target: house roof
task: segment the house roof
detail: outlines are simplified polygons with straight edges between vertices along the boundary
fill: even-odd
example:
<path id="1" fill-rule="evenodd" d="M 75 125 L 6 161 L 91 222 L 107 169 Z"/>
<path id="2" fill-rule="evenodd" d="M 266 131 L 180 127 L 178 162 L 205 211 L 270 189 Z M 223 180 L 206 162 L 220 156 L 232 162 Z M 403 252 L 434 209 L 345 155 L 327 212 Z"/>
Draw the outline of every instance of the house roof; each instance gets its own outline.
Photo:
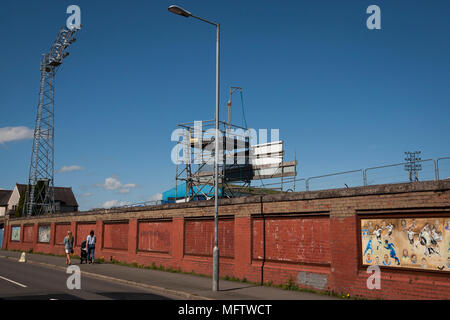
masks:
<path id="1" fill-rule="evenodd" d="M 11 190 L 0 190 L 0 206 L 6 206 L 8 203 L 10 197 L 13 191 Z"/>
<path id="2" fill-rule="evenodd" d="M 54 195 L 55 201 L 58 201 L 62 203 L 67 206 L 79 207 L 78 206 L 78 204 L 74 195 L 71 187 L 54 187 Z M 26 192 L 27 185 L 21 184 L 16 184 L 18 190 L 21 195 Z"/>

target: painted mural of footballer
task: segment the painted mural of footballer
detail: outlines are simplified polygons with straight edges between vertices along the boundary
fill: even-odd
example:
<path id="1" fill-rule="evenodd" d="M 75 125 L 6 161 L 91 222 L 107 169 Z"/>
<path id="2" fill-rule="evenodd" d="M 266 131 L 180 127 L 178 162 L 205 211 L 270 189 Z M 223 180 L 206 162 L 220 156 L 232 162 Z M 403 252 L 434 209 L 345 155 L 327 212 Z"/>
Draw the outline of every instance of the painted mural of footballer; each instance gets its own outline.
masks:
<path id="1" fill-rule="evenodd" d="M 450 222 L 449 218 L 403 218 L 399 219 L 361 219 L 361 230 L 363 234 L 361 238 L 362 260 L 363 265 L 373 265 L 380 261 L 382 265 L 393 267 L 399 267 L 445 271 L 450 271 Z"/>

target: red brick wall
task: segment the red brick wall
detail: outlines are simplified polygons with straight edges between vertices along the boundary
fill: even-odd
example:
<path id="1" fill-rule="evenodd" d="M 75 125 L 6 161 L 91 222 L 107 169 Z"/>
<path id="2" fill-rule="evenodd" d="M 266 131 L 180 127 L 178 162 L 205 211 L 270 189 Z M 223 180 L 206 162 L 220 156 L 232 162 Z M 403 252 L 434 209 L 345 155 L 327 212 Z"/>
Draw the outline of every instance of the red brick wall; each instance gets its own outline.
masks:
<path id="1" fill-rule="evenodd" d="M 368 290 L 366 283 L 369 275 L 360 263 L 360 232 L 357 219 L 362 215 L 374 214 L 395 215 L 439 214 L 450 217 L 450 182 L 439 181 L 322 191 L 269 196 L 221 200 L 219 210 L 220 219 L 219 226 L 220 276 L 228 275 L 257 282 L 272 282 L 278 285 L 292 279 L 300 287 L 338 292 L 370 298 L 393 299 L 450 299 L 450 273 L 443 273 L 381 268 L 381 290 Z M 75 231 L 78 245 L 86 238 L 90 230 L 94 230 L 97 236 L 96 257 L 113 257 L 121 261 L 168 267 L 204 274 L 212 274 L 212 254 L 214 239 L 213 202 L 165 205 L 151 208 L 86 213 L 66 216 L 40 217 L 7 220 L 4 244 L 7 249 L 62 253 L 60 244 L 68 229 Z M 38 244 L 36 239 L 38 224 L 52 224 L 50 244 Z M 10 242 L 11 225 L 22 226 L 21 242 Z M 31 237 L 32 242 L 23 242 Z"/>
<path id="2" fill-rule="evenodd" d="M 111 249 L 128 250 L 128 223 L 123 222 L 119 223 L 105 223 L 103 227 L 103 248 L 107 249 Z"/>
<path id="3" fill-rule="evenodd" d="M 146 251 L 166 253 L 170 253 L 171 243 L 171 221 L 164 221 L 160 222 L 156 221 L 145 221 L 141 222 L 138 222 L 138 250 L 142 251 Z"/>

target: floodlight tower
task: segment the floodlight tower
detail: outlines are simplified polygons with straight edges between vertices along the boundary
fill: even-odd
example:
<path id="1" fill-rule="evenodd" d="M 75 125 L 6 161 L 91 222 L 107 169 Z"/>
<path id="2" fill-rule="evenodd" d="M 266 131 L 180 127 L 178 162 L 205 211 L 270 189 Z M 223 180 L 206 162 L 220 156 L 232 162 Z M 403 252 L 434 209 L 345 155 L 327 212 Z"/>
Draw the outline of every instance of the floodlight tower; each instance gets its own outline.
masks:
<path id="1" fill-rule="evenodd" d="M 59 67 L 63 61 L 69 54 L 66 50 L 76 39 L 73 37 L 80 28 L 74 28 L 70 29 L 63 27 L 59 32 L 48 53 L 43 55 L 40 68 L 41 74 L 39 97 L 34 133 L 34 137 L 32 151 L 28 183 L 23 207 L 22 211 L 22 215 L 39 215 L 55 212 L 54 191 L 54 77 Z"/>
<path id="2" fill-rule="evenodd" d="M 422 152 L 420 151 L 417 151 L 413 152 L 405 152 L 407 164 L 405 164 L 405 170 L 409 172 L 409 176 L 410 182 L 417 181 L 418 181 L 418 173 L 422 168 L 421 164 L 417 164 L 418 161 L 422 161 L 420 157 L 416 157 Z M 413 178 L 414 175 L 414 180 Z"/>
<path id="3" fill-rule="evenodd" d="M 231 125 L 231 112 L 232 96 L 235 91 L 240 91 L 242 98 L 242 89 L 241 87 L 237 87 L 231 86 L 230 89 L 230 96 L 227 104 L 228 108 L 228 128 L 230 131 Z"/>

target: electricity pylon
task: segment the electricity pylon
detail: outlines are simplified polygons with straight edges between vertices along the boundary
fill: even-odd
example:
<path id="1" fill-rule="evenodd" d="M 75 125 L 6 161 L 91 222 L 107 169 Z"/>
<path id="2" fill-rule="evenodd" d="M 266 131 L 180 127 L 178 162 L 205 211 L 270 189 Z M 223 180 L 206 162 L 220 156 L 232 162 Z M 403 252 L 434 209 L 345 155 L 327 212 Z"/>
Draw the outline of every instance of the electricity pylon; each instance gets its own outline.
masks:
<path id="1" fill-rule="evenodd" d="M 417 181 L 419 181 L 418 176 L 418 171 L 422 170 L 422 168 L 421 164 L 417 163 L 421 161 L 422 159 L 416 155 L 422 154 L 421 153 L 421 151 L 417 151 L 413 152 L 405 152 L 406 158 L 404 159 L 408 162 L 405 165 L 405 170 L 409 172 L 409 176 L 410 182 Z"/>
<path id="2" fill-rule="evenodd" d="M 74 35 L 80 29 L 76 28 L 68 29 L 64 26 L 59 32 L 48 53 L 43 55 L 40 68 L 41 74 L 39 97 L 34 133 L 34 136 L 28 182 L 24 203 L 22 211 L 22 215 L 33 215 L 50 214 L 55 212 L 54 189 L 54 77 L 59 67 L 63 61 L 69 54 L 66 50 L 75 40 Z"/>

